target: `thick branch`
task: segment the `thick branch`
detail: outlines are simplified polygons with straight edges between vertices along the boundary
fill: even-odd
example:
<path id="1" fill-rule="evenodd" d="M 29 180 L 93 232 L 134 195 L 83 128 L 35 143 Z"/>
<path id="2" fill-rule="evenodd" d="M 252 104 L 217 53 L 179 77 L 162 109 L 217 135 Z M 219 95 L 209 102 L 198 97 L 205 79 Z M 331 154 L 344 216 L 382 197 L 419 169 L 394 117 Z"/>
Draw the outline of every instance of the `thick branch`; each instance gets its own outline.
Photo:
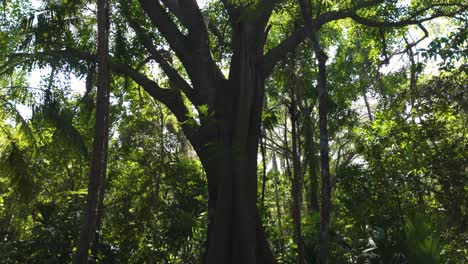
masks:
<path id="1" fill-rule="evenodd" d="M 153 24 L 163 35 L 168 42 L 170 46 L 175 52 L 179 58 L 186 67 L 190 67 L 193 65 L 192 58 L 191 59 L 192 53 L 187 45 L 188 41 L 187 37 L 180 32 L 176 24 L 172 20 L 157 0 L 139 0 L 140 3 L 143 9 L 150 19 Z"/>
<path id="2" fill-rule="evenodd" d="M 458 14 L 460 12 L 454 12 L 452 13 L 439 13 L 428 17 L 422 18 L 416 19 L 418 18 L 409 18 L 398 21 L 378 21 L 367 18 L 362 17 L 355 13 L 349 15 L 349 17 L 353 19 L 356 22 L 363 25 L 373 27 L 383 28 L 402 27 L 410 25 L 416 25 L 421 23 L 427 21 L 440 17 L 444 17 L 451 16 Z"/>
<path id="3" fill-rule="evenodd" d="M 203 42 L 208 42 L 208 35 L 202 14 L 198 5 L 195 0 L 185 0 L 180 3 L 180 0 L 161 0 L 164 4 L 182 23 L 189 31 L 189 34 Z"/>
<path id="4" fill-rule="evenodd" d="M 395 27 L 401 27 L 409 25 L 416 25 L 421 23 L 438 17 L 453 16 L 467 11 L 468 6 L 459 4 L 433 4 L 427 7 L 414 12 L 414 15 L 409 18 L 398 21 L 378 21 L 360 16 L 356 13 L 357 11 L 377 5 L 383 2 L 382 0 L 369 0 L 355 6 L 347 10 L 325 12 L 314 19 L 312 19 L 311 11 L 307 11 L 306 18 L 310 18 L 311 20 L 310 26 L 312 31 L 316 32 L 325 24 L 329 22 L 349 18 L 360 24 L 372 27 L 386 28 Z M 303 28 L 299 28 L 282 42 L 265 54 L 264 59 L 264 76 L 268 76 L 272 72 L 274 67 L 279 60 L 294 49 L 307 38 L 307 31 Z M 449 12 L 439 12 L 430 16 L 422 18 L 418 18 L 416 17 L 436 7 L 460 7 L 460 10 Z"/>
<path id="5" fill-rule="evenodd" d="M 196 123 L 190 115 L 188 108 L 187 108 L 184 103 L 179 89 L 162 89 L 157 83 L 126 64 L 113 62 L 110 58 L 110 69 L 115 73 L 129 77 L 144 89 L 155 99 L 161 102 L 168 107 L 182 125 L 187 137 L 190 139 L 195 148 L 197 145 L 199 135 Z M 45 57 L 46 59 L 51 57 L 70 58 L 91 62 L 95 62 L 96 58 L 95 55 L 72 48 L 67 48 L 69 49 L 34 53 L 18 53 L 12 54 L 7 57 L 14 58 L 22 58 L 36 60 Z"/>
<path id="6" fill-rule="evenodd" d="M 213 104 L 214 90 L 217 82 L 225 78 L 221 71 L 212 58 L 207 37 L 203 37 L 197 36 L 197 31 L 202 35 L 206 34 L 206 27 L 203 21 L 203 29 L 193 29 L 194 35 L 190 31 L 190 27 L 188 36 L 183 35 L 161 5 L 158 0 L 138 0 L 149 17 L 153 24 L 161 33 L 174 51 L 186 70 L 192 82 L 193 87 L 208 104 Z M 198 7 L 195 2 L 190 4 L 192 9 L 197 9 L 199 14 L 195 20 L 203 20 Z M 194 18 L 194 15 L 185 14 L 184 16 Z M 180 9 L 184 13 L 188 11 Z M 201 23 L 202 22 L 192 22 L 189 23 Z M 197 26 L 193 24 L 193 27 Z"/>
<path id="7" fill-rule="evenodd" d="M 138 37 L 147 51 L 151 54 L 151 58 L 155 60 L 160 66 L 169 79 L 180 89 L 183 91 L 194 105 L 198 105 L 202 104 L 202 103 L 198 95 L 195 91 L 179 73 L 179 72 L 172 67 L 156 48 L 151 38 L 145 31 L 141 26 L 141 25 L 134 20 L 129 13 L 127 7 L 124 6 L 124 14 L 127 18 L 131 27 L 136 33 Z"/>
<path id="8" fill-rule="evenodd" d="M 270 75 L 274 68 L 277 62 L 278 62 L 288 53 L 292 51 L 301 43 L 306 39 L 307 35 L 305 28 L 299 28 L 288 37 L 282 42 L 273 48 L 268 52 L 264 56 L 263 76 L 267 76 Z"/>
<path id="9" fill-rule="evenodd" d="M 296 29 L 292 34 L 275 47 L 268 52 L 264 57 L 264 76 L 268 76 L 272 72 L 275 65 L 279 61 L 288 53 L 292 51 L 301 43 L 307 38 L 308 32 L 305 28 L 301 27 Z M 307 12 L 306 17 L 311 21 L 305 24 L 311 25 L 311 31 L 318 31 L 322 26 L 328 22 L 341 19 L 347 18 L 357 10 L 373 6 L 383 1 L 381 0 L 370 0 L 357 5 L 345 11 L 335 11 L 327 12 L 321 15 L 314 19 L 312 19 L 312 15 L 310 7 L 303 10 Z"/>
<path id="10" fill-rule="evenodd" d="M 211 32 L 216 38 L 220 46 L 227 46 L 230 44 L 226 43 L 224 35 L 217 27 L 217 26 L 210 22 L 208 22 L 208 27 Z"/>

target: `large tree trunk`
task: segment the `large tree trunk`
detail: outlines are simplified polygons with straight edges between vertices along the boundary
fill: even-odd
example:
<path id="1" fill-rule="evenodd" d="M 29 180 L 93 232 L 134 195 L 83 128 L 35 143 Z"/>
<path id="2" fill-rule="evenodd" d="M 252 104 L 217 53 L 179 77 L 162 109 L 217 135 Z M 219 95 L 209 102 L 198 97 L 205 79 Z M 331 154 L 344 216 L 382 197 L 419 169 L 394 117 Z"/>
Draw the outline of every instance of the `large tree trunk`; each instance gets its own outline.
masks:
<path id="1" fill-rule="evenodd" d="M 196 149 L 207 174 L 209 191 L 208 214 L 209 219 L 206 251 L 203 258 L 203 263 L 241 263 L 245 264 L 266 263 L 275 263 L 267 243 L 266 238 L 262 228 L 256 204 L 257 200 L 257 153 L 260 134 L 261 115 L 264 89 L 264 78 L 260 69 L 262 46 L 258 39 L 258 32 L 253 28 L 239 23 L 234 31 L 233 42 L 235 52 L 232 58 L 229 80 L 221 82 L 217 90 L 214 112 L 215 122 L 208 120 L 202 120 L 202 143 L 200 148 Z"/>
<path id="2" fill-rule="evenodd" d="M 97 212 L 99 200 L 99 194 L 101 179 L 105 175 L 107 158 L 104 153 L 107 148 L 107 139 L 109 124 L 109 108 L 110 86 L 110 77 L 108 60 L 109 48 L 108 38 L 109 26 L 109 4 L 107 0 L 99 0 L 97 4 L 98 12 L 98 50 L 97 54 L 98 68 L 98 78 L 97 101 L 95 127 L 93 145 L 93 153 L 89 177 L 87 198 L 83 216 L 79 239 L 76 252 L 74 256 L 73 263 L 88 263 L 88 252 L 91 244 L 95 238 L 97 219 Z"/>

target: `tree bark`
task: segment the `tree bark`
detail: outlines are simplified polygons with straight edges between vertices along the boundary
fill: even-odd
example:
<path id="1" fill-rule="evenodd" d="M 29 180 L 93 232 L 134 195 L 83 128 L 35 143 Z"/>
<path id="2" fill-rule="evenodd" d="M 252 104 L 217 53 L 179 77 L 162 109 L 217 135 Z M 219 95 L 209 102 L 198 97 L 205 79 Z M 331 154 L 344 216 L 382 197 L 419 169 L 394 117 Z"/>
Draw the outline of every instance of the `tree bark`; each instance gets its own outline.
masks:
<path id="1" fill-rule="evenodd" d="M 265 128 L 262 127 L 261 132 L 260 145 L 262 160 L 262 182 L 261 193 L 260 212 L 262 217 L 264 216 L 265 212 L 265 193 L 267 176 L 267 172 L 266 151 L 266 135 Z"/>
<path id="2" fill-rule="evenodd" d="M 318 188 L 319 190 L 318 173 L 318 162 L 316 154 L 315 144 L 314 139 L 314 129 L 312 125 L 312 106 L 306 105 L 305 108 L 306 111 L 304 116 L 305 120 L 305 139 L 306 155 L 305 153 L 307 167 L 308 171 L 309 181 L 308 200 L 309 210 L 315 212 L 319 212 L 319 204 L 318 199 L 319 195 Z"/>
<path id="3" fill-rule="evenodd" d="M 105 173 L 106 163 L 107 159 L 105 154 L 107 142 L 107 137 L 109 126 L 109 108 L 110 86 L 110 78 L 108 58 L 109 50 L 108 36 L 109 28 L 109 5 L 108 0 L 100 0 L 97 2 L 98 16 L 98 48 L 97 55 L 98 69 L 97 102 L 95 126 L 93 145 L 93 153 L 90 170 L 88 186 L 88 191 L 86 203 L 83 214 L 81 229 L 76 252 L 74 256 L 73 263 L 77 264 L 88 263 L 90 245 L 95 238 L 96 226 L 98 212 L 97 212 L 101 179 Z"/>
<path id="4" fill-rule="evenodd" d="M 282 224 L 281 220 L 282 218 L 280 202 L 278 187 L 279 183 L 279 173 L 277 161 L 275 152 L 273 150 L 272 159 L 272 171 L 274 175 L 275 198 L 275 202 L 277 214 L 277 218 L 278 232 L 280 238 L 284 237 L 283 236 Z"/>
<path id="5" fill-rule="evenodd" d="M 204 167 L 208 180 L 209 199 L 208 204 L 208 216 L 209 220 L 206 251 L 203 257 L 203 262 L 211 264 L 224 263 L 241 263 L 250 264 L 275 262 L 267 244 L 266 237 L 262 228 L 256 204 L 257 198 L 257 152 L 260 135 L 261 115 L 264 91 L 264 78 L 259 67 L 261 62 L 259 54 L 263 53 L 263 41 L 257 38 L 263 38 L 256 27 L 240 23 L 234 26 L 233 40 L 234 52 L 232 59 L 229 80 L 221 81 L 215 97 L 214 116 L 215 122 L 210 121 L 209 117 L 201 121 L 202 142 L 196 150 Z"/>
<path id="6" fill-rule="evenodd" d="M 290 92 L 291 103 L 289 107 L 290 118 L 291 122 L 291 129 L 292 155 L 293 167 L 292 184 L 291 193 L 293 202 L 292 205 L 292 216 L 294 228 L 294 240 L 297 246 L 297 258 L 296 263 L 301 264 L 305 263 L 304 245 L 302 237 L 301 226 L 301 207 L 302 181 L 300 163 L 300 156 L 298 142 L 297 123 L 298 115 L 295 91 L 294 84 L 291 85 Z M 295 65 L 294 62 L 290 64 Z"/>
<path id="7" fill-rule="evenodd" d="M 327 98 L 327 79 L 326 66 L 327 56 L 321 47 L 316 35 L 318 29 L 314 29 L 312 19 L 311 3 L 303 0 L 298 0 L 301 8 L 302 14 L 309 37 L 318 62 L 318 80 L 317 85 L 319 97 L 319 118 L 320 140 L 320 153 L 321 175 L 322 184 L 321 193 L 320 227 L 318 264 L 327 264 L 329 241 L 329 225 L 330 219 L 331 197 L 330 167 L 329 162 L 329 150 L 328 139 L 327 116 L 328 111 Z"/>
<path id="8" fill-rule="evenodd" d="M 91 252 L 94 257 L 97 258 L 99 253 L 99 242 L 101 238 L 102 234 L 102 228 L 104 209 L 104 200 L 106 185 L 107 177 L 107 170 L 108 150 L 109 130 L 107 128 L 105 138 L 105 144 L 103 152 L 103 162 L 102 166 L 103 166 L 100 178 L 98 197 L 97 213 L 95 237 L 92 241 L 92 245 Z"/>
<path id="9" fill-rule="evenodd" d="M 330 176 L 329 153 L 327 119 L 328 107 L 327 102 L 326 67 L 326 63 L 327 57 L 320 47 L 317 39 L 314 40 L 316 49 L 316 55 L 319 62 L 319 76 L 318 80 L 319 100 L 319 114 L 320 136 L 320 153 L 321 175 L 322 186 L 321 191 L 320 230 L 319 245 L 320 247 L 318 260 L 320 264 L 327 264 L 329 241 L 329 228 L 331 204 L 331 187 Z"/>

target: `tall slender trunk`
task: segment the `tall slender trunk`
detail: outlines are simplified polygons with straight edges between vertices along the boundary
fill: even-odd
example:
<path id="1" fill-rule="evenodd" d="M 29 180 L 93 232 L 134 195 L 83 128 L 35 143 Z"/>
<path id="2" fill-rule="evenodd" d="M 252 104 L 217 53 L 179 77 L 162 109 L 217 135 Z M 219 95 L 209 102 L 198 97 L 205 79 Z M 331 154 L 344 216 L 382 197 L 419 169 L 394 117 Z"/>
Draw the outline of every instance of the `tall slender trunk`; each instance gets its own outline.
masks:
<path id="1" fill-rule="evenodd" d="M 266 210 L 265 209 L 264 201 L 265 199 L 265 193 L 266 185 L 267 175 L 266 148 L 266 133 L 264 128 L 263 126 L 261 132 L 260 144 L 262 159 L 262 181 L 261 196 L 260 211 L 262 218 Z"/>
<path id="2" fill-rule="evenodd" d="M 308 200 L 308 209 L 315 212 L 319 212 L 319 204 L 318 200 L 319 194 L 318 190 L 319 186 L 318 179 L 318 161 L 315 153 L 316 153 L 314 138 L 314 129 L 312 125 L 312 106 L 305 105 L 305 111 L 305 135 L 305 143 L 306 151 L 305 155 L 308 172 L 309 177 Z"/>
<path id="3" fill-rule="evenodd" d="M 371 110 L 370 105 L 367 97 L 367 93 L 366 88 L 363 84 L 362 87 L 363 97 L 367 111 L 368 117 L 371 122 L 373 121 L 372 113 Z"/>
<path id="4" fill-rule="evenodd" d="M 329 153 L 327 118 L 328 111 L 327 98 L 327 78 L 326 67 L 327 55 L 323 50 L 317 38 L 317 32 L 313 27 L 311 5 L 310 1 L 298 0 L 301 8 L 303 18 L 305 22 L 305 26 L 308 32 L 310 40 L 318 62 L 318 80 L 317 85 L 319 97 L 319 117 L 320 139 L 320 153 L 321 175 L 322 184 L 321 193 L 320 227 L 318 264 L 327 264 L 329 242 L 329 229 L 331 202 L 331 187 L 330 176 Z"/>
<path id="5" fill-rule="evenodd" d="M 98 68 L 97 102 L 95 126 L 93 145 L 93 153 L 90 170 L 88 186 L 88 191 L 77 248 L 73 261 L 74 264 L 88 263 L 90 245 L 95 238 L 96 225 L 97 219 L 97 212 L 101 179 L 105 173 L 106 163 L 106 159 L 104 153 L 106 149 L 106 144 L 109 125 L 109 108 L 110 86 L 110 77 L 108 60 L 109 46 L 108 40 L 109 24 L 109 5 L 108 0 L 100 0 L 97 2 L 98 30 L 98 50 L 97 54 Z"/>
<path id="6" fill-rule="evenodd" d="M 291 84 L 290 91 L 291 103 L 289 107 L 290 117 L 291 121 L 292 151 L 293 171 L 292 180 L 292 186 L 291 191 L 293 203 L 292 204 L 292 216 L 294 227 L 294 240 L 297 246 L 297 258 L 296 262 L 299 264 L 305 263 L 304 245 L 303 242 L 301 228 L 301 204 L 302 184 L 300 162 L 300 154 L 299 152 L 297 126 L 298 115 L 295 91 L 294 87 Z"/>
<path id="7" fill-rule="evenodd" d="M 278 187 L 279 183 L 279 173 L 277 161 L 275 152 L 273 150 L 272 159 L 272 171 L 274 175 L 275 198 L 275 202 L 277 214 L 277 218 L 278 232 L 280 238 L 284 237 L 283 236 L 282 223 L 282 216 L 280 202 Z"/>
<path id="8" fill-rule="evenodd" d="M 98 200 L 97 211 L 96 228 L 95 237 L 92 243 L 92 255 L 97 258 L 99 251 L 99 244 L 101 239 L 102 233 L 102 228 L 104 209 L 104 200 L 106 185 L 107 177 L 107 167 L 108 153 L 108 149 L 109 129 L 106 129 L 105 144 L 103 152 L 103 164 L 102 173 L 100 177 L 100 183 L 98 195 L 99 196 Z"/>
<path id="9" fill-rule="evenodd" d="M 411 113 L 410 111 L 411 118 L 411 122 L 413 129 L 416 129 L 416 121 L 413 112 L 414 111 L 416 112 L 415 106 L 417 93 L 417 82 L 418 78 L 417 71 L 417 65 L 415 59 L 414 60 L 415 55 L 411 47 L 408 50 L 408 54 L 410 61 L 410 101 Z M 423 184 L 421 179 L 419 173 L 413 173 L 413 176 L 416 183 L 416 190 L 418 205 L 422 208 L 424 208 L 424 197 Z M 415 152 L 411 152 L 411 161 L 414 171 L 417 171 L 418 165 L 419 164 L 418 159 L 415 154 Z M 417 148 L 416 142 L 413 138 L 412 143 L 413 150 Z M 409 45 L 408 41 L 406 45 Z M 417 135 L 412 135 L 415 137 Z"/>
<path id="10" fill-rule="evenodd" d="M 319 245 L 320 247 L 318 260 L 320 264 L 327 264 L 329 241 L 329 228 L 331 204 L 331 185 L 330 176 L 329 153 L 327 118 L 328 109 L 327 100 L 326 67 L 326 63 L 327 57 L 320 47 L 317 39 L 315 39 L 314 47 L 316 47 L 316 55 L 319 62 L 319 76 L 318 80 L 319 100 L 319 115 L 320 137 L 320 153 L 321 175 L 322 186 L 321 191 L 320 230 Z"/>

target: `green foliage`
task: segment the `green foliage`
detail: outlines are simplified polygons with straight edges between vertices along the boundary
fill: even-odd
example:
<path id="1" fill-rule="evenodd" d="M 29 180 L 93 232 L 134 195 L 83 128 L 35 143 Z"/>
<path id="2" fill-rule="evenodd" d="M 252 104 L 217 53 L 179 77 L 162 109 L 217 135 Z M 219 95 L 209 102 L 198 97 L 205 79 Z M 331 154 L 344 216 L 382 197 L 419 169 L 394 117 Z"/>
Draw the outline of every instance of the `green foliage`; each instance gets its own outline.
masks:
<path id="1" fill-rule="evenodd" d="M 32 195 L 32 191 L 34 184 L 33 176 L 30 170 L 29 165 L 28 159 L 25 153 L 19 147 L 15 142 L 11 142 L 10 145 L 5 148 L 0 149 L 2 154 L 0 157 L 0 171 L 1 177 L 10 179 L 10 186 L 14 189 L 15 193 L 19 196 L 21 200 L 26 201 L 30 200 Z"/>
<path id="2" fill-rule="evenodd" d="M 409 263 L 440 263 L 440 254 L 442 248 L 440 244 L 440 233 L 437 226 L 433 226 L 428 216 L 419 214 L 410 215 L 406 220 L 404 229 L 405 239 L 405 246 L 407 251 L 407 259 Z"/>
<path id="3" fill-rule="evenodd" d="M 418 46 L 412 52 L 421 55 L 415 65 L 408 65 L 405 39 L 410 39 L 408 28 L 370 28 L 347 19 L 324 24 L 316 34 L 327 55 L 330 152 L 333 192 L 332 219 L 330 229 L 330 263 L 467 263 L 467 165 L 468 141 L 466 132 L 468 101 L 466 93 L 467 26 L 463 18 L 448 22 L 449 34 L 436 37 L 426 48 Z M 3 1 L 0 14 L 0 258 L 7 263 L 70 263 L 76 243 L 89 166 L 89 149 L 93 132 L 95 64 L 50 52 L 70 48 L 94 53 L 96 48 L 96 22 L 93 2 L 77 0 L 43 1 L 36 11 L 28 1 Z M 184 97 L 190 121 L 180 124 L 167 108 L 155 101 L 128 77 L 113 75 L 112 82 L 111 132 L 109 150 L 109 164 L 98 253 L 92 259 L 97 263 L 199 263 L 206 245 L 208 187 L 204 169 L 183 133 L 182 124 L 197 129 L 201 124 L 223 126 L 207 103 L 193 107 Z M 265 168 L 259 167 L 258 198 L 262 193 L 263 168 L 266 172 L 262 219 L 272 250 L 279 263 L 295 263 L 297 256 L 291 213 L 292 144 L 291 119 L 296 120 L 302 184 L 302 232 L 307 263 L 316 263 L 320 216 L 313 204 L 313 193 L 319 194 L 319 155 L 317 65 L 310 43 L 305 41 L 283 59 L 272 75 L 267 79 L 261 133 L 266 146 Z M 141 9 L 138 1 L 116 1 L 111 4 L 111 52 L 114 62 L 128 65 L 166 88 L 173 86 L 156 65 L 129 24 L 130 17 L 142 27 L 157 49 L 163 53 L 182 77 L 188 80 L 187 74 L 168 42 L 154 27 Z M 260 15 L 274 4 L 264 48 L 267 53 L 302 25 L 297 1 L 231 0 L 229 4 L 240 24 L 256 23 Z M 234 50 L 231 44 L 233 22 L 221 1 L 211 1 L 202 13 L 206 23 L 213 25 L 221 32 L 217 37 L 209 28 L 209 42 L 212 55 L 220 69 L 227 75 Z M 433 3 L 429 1 L 383 1 L 377 5 L 357 11 L 360 16 L 379 21 L 400 21 L 411 17 Z M 353 8 L 364 1 L 314 1 L 312 18 Z M 216 157 L 229 155 L 239 157 L 238 146 L 231 148 L 213 142 L 203 146 Z M 86 81 L 86 93 L 77 96 L 64 77 L 71 74 Z M 52 72 L 36 87 L 28 87 L 28 72 L 39 70 Z M 429 59 L 437 59 L 440 74 L 425 73 Z M 393 53 L 403 57 L 396 65 L 385 67 Z M 436 13 L 456 9 L 454 4 L 431 10 Z M 187 30 L 178 19 L 171 17 L 184 35 Z M 410 73 L 416 74 L 415 86 L 410 86 Z M 363 105 L 364 96 L 368 100 L 370 112 Z M 273 170 L 273 157 L 278 166 Z M 188 33 L 183 39 L 193 38 Z"/>

